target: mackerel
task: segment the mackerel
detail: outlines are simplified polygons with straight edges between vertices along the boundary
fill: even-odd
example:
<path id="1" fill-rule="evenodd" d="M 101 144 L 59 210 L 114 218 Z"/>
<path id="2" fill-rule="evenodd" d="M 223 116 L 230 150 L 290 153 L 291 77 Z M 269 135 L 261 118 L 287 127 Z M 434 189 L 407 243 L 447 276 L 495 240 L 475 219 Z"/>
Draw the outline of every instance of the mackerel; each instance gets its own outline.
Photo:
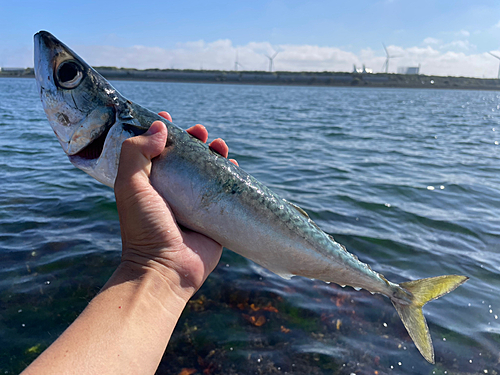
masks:
<path id="1" fill-rule="evenodd" d="M 245 171 L 214 152 L 205 144 L 167 120 L 125 98 L 73 51 L 48 32 L 42 31 L 35 35 L 35 71 L 37 84 L 44 110 L 59 142 L 73 164 L 107 186 L 113 187 L 117 172 L 122 142 L 129 138 L 144 133 L 154 121 L 159 120 L 167 125 L 168 135 L 165 149 L 153 162 L 150 178 L 153 186 L 169 204 L 179 224 L 213 239 L 222 245 L 285 278 L 301 276 L 365 289 L 373 293 L 380 293 L 390 298 L 416 346 L 427 361 L 434 363 L 434 352 L 428 328 L 422 310 L 424 304 L 453 290 L 467 280 L 466 276 L 448 275 L 396 284 L 374 271 L 318 227 L 301 208 L 280 197 Z"/>

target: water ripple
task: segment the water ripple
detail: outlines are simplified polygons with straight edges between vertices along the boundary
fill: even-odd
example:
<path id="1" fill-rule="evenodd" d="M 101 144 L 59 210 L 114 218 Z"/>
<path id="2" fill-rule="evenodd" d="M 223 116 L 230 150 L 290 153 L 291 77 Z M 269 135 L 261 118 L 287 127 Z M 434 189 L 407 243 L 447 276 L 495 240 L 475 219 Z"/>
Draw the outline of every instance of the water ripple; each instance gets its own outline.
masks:
<path id="1" fill-rule="evenodd" d="M 472 373 L 496 367 L 500 327 L 500 261 L 498 256 L 500 232 L 500 96 L 494 92 L 340 88 L 215 85 L 142 82 L 116 82 L 116 87 L 130 99 L 157 111 L 168 110 L 176 123 L 185 128 L 200 122 L 208 127 L 210 139 L 223 137 L 241 166 L 289 200 L 304 208 L 317 224 L 378 271 L 397 282 L 448 273 L 467 274 L 472 279 L 455 292 L 425 307 L 440 363 L 447 368 L 454 366 Z M 39 343 L 48 344 L 70 322 L 99 289 L 119 261 L 120 239 L 113 192 L 70 166 L 46 121 L 32 80 L 1 79 L 0 84 L 0 181 L 0 346 L 7 348 L 0 361 L 18 369 L 14 357 Z M 201 326 L 199 333 L 178 333 L 170 351 L 192 346 L 199 352 L 208 340 L 229 353 L 230 346 L 237 364 L 269 360 L 292 371 L 292 364 L 306 372 L 315 366 L 330 373 L 392 371 L 401 368 L 403 373 L 430 373 L 434 367 L 425 364 L 409 340 L 390 303 L 383 297 L 300 278 L 287 281 L 226 250 L 220 265 L 197 295 L 211 300 L 204 305 L 189 305 L 181 326 Z M 249 323 L 258 306 L 269 304 L 281 313 L 265 311 L 262 328 Z M 32 327 L 24 332 L 21 323 Z M 206 306 L 207 312 L 193 306 Z"/>

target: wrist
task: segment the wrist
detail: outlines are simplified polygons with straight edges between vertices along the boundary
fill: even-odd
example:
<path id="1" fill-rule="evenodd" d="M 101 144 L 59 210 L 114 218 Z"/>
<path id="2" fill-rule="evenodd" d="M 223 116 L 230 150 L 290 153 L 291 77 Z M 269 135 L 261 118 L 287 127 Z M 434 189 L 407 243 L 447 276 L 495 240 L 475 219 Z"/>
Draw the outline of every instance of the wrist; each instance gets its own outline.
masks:
<path id="1" fill-rule="evenodd" d="M 183 309 L 188 301 L 193 295 L 197 289 L 184 281 L 182 277 L 174 270 L 164 265 L 157 264 L 153 261 L 148 261 L 144 263 L 140 263 L 130 259 L 122 259 L 121 263 L 110 281 L 117 282 L 131 282 L 148 290 L 149 294 L 163 304 L 165 304 L 168 310 L 177 309 Z"/>

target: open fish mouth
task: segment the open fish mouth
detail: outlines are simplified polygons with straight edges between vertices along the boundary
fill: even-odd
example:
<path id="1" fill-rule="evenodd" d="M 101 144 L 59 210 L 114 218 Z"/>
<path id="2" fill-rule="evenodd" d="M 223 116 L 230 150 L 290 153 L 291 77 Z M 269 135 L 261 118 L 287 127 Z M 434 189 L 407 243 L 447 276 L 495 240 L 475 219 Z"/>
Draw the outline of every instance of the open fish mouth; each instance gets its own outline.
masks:
<path id="1" fill-rule="evenodd" d="M 133 126 L 119 122 L 115 122 L 114 124 L 105 126 L 101 131 L 90 138 L 90 142 L 75 152 L 68 154 L 69 161 L 78 168 L 90 174 L 99 181 L 113 188 L 121 152 L 121 145 L 127 139 L 136 135 L 141 134 L 146 130 L 137 128 Z M 78 142 L 77 136 L 74 144 Z"/>
<path id="2" fill-rule="evenodd" d="M 99 159 L 103 151 L 104 147 L 110 128 L 107 128 L 103 133 L 83 149 L 77 153 L 69 156 L 70 158 L 75 157 L 90 161 Z"/>

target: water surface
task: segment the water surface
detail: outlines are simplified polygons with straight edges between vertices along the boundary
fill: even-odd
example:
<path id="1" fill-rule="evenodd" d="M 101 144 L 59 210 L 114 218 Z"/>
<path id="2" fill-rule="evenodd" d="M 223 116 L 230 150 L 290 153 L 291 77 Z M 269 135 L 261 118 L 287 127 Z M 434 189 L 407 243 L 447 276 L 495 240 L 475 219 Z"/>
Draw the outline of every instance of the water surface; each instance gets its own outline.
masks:
<path id="1" fill-rule="evenodd" d="M 241 166 L 284 197 L 305 209 L 318 225 L 374 269 L 396 282 L 445 274 L 464 274 L 471 278 L 464 286 L 424 308 L 434 342 L 437 365 L 427 364 L 414 347 L 388 298 L 303 278 L 285 280 L 225 249 L 221 262 L 185 310 L 157 373 L 178 375 L 184 368 L 202 374 L 354 374 L 438 374 L 497 373 L 500 336 L 500 235 L 500 96 L 498 92 L 424 90 L 218 85 L 144 82 L 114 82 L 115 87 L 128 98 L 155 111 L 168 110 L 183 129 L 200 122 L 208 127 L 210 139 L 223 137 Z M 121 242 L 113 191 L 71 166 L 50 129 L 31 79 L 0 79 L 0 374 L 20 372 L 75 319 L 105 282 L 119 263 Z"/>

